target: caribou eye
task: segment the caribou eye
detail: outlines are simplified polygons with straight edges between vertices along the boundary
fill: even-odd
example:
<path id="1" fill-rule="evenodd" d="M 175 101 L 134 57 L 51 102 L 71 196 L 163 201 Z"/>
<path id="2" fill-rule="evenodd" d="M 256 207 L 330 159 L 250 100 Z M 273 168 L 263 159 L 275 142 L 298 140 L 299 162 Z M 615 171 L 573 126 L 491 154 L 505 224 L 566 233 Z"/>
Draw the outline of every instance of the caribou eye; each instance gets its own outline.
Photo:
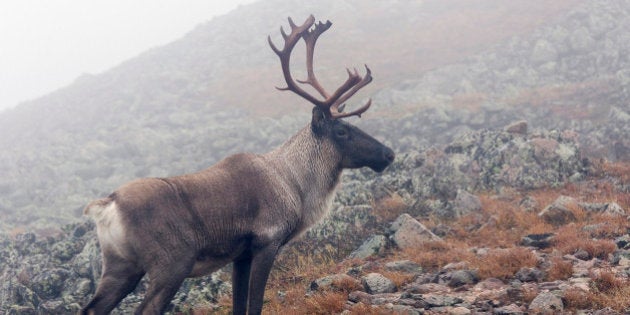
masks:
<path id="1" fill-rule="evenodd" d="M 340 128 L 335 130 L 335 135 L 338 137 L 345 137 L 349 134 L 347 132 L 344 128 Z"/>

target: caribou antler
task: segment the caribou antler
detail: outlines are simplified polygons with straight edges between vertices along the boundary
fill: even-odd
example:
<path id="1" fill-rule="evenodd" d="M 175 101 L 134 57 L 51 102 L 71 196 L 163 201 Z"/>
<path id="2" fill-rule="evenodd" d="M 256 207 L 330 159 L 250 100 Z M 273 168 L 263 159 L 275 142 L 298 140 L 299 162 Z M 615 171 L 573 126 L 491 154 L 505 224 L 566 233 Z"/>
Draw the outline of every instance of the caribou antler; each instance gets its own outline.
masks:
<path id="1" fill-rule="evenodd" d="M 269 43 L 273 51 L 279 56 L 283 72 L 287 87 L 277 89 L 282 90 L 289 90 L 299 95 L 323 110 L 329 118 L 336 119 L 355 115 L 360 117 L 371 105 L 371 100 L 357 110 L 343 114 L 344 103 L 360 89 L 372 81 L 370 69 L 366 66 L 366 74 L 361 78 L 356 69 L 353 71 L 347 68 L 348 77 L 344 83 L 331 95 L 321 86 L 316 77 L 313 70 L 313 60 L 315 43 L 320 35 L 324 32 L 329 29 L 332 24 L 329 20 L 325 23 L 319 22 L 315 24 L 314 15 L 310 15 L 302 26 L 296 26 L 290 17 L 288 19 L 291 29 L 291 33 L 287 35 L 282 27 L 280 30 L 285 42 L 282 50 L 280 50 L 272 43 L 270 35 L 268 38 Z M 307 80 L 297 80 L 299 83 L 311 85 L 325 100 L 320 100 L 310 94 L 300 87 L 292 77 L 290 71 L 290 60 L 291 52 L 301 37 L 305 41 L 307 56 L 306 60 L 307 68 Z M 315 25 L 313 29 L 310 28 Z"/>

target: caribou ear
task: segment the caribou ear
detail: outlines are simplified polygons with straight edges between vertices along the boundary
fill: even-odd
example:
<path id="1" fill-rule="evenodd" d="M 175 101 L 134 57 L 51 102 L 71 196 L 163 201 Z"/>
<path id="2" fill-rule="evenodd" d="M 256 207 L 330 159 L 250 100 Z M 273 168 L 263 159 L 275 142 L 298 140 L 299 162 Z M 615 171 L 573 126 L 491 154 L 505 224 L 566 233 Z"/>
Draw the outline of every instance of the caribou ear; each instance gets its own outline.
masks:
<path id="1" fill-rule="evenodd" d="M 325 133 L 325 126 L 327 117 L 326 116 L 324 112 L 319 107 L 316 106 L 313 108 L 312 115 L 311 130 L 317 135 L 321 135 Z"/>

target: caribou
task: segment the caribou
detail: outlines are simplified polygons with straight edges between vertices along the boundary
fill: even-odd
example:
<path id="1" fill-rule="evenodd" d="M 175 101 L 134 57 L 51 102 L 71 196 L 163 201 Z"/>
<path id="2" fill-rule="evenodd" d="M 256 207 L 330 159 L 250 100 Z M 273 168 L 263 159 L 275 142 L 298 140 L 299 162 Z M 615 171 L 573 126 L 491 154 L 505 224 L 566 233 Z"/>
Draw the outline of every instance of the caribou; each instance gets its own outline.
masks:
<path id="1" fill-rule="evenodd" d="M 107 197 L 93 201 L 83 211 L 95 221 L 102 257 L 102 274 L 95 293 L 87 305 L 81 310 L 81 314 L 108 314 L 137 286 L 143 276 L 148 275 L 148 289 L 135 314 L 159 314 L 164 312 L 185 278 L 206 275 L 232 262 L 233 314 L 261 314 L 265 287 L 275 258 L 282 247 L 299 236 L 327 213 L 343 169 L 368 167 L 379 173 L 393 162 L 395 156 L 392 150 L 361 130 L 340 118 L 361 115 L 371 106 L 371 99 L 354 111 L 344 112 L 344 103 L 372 80 L 370 69 L 366 66 L 366 73 L 361 77 L 357 70 L 347 70 L 347 80 L 332 93 L 327 92 L 318 81 L 313 71 L 313 54 L 316 41 L 331 25 L 330 21 L 316 23 L 312 15 L 300 26 L 288 19 L 292 31 L 288 34 L 280 27 L 285 46 L 281 50 L 268 38 L 271 48 L 279 57 L 286 87 L 277 89 L 292 91 L 314 105 L 310 122 L 282 145 L 265 154 L 243 153 L 229 156 L 201 172 L 166 178 L 146 178 L 133 181 L 122 186 Z M 293 48 L 302 39 L 306 45 L 307 80 L 294 80 L 290 70 L 290 59 Z M 308 85 L 322 97 L 314 96 L 303 88 Z"/>

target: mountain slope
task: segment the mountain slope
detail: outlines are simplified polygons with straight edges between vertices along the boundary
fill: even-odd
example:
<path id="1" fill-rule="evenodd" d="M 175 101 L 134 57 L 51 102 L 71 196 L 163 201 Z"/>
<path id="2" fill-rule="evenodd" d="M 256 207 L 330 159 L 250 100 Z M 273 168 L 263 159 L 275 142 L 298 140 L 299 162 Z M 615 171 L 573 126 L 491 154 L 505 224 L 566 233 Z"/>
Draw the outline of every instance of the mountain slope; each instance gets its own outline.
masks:
<path id="1" fill-rule="evenodd" d="M 125 181 L 141 176 L 163 176 L 199 170 L 229 154 L 240 151 L 263 152 L 287 139 L 292 132 L 307 122 L 308 109 L 292 94 L 279 92 L 273 88 L 282 82 L 277 59 L 267 46 L 266 37 L 269 33 L 279 43 L 278 24 L 287 28 L 286 15 L 300 22 L 310 13 L 321 19 L 331 19 L 335 24 L 318 43 L 316 69 L 325 86 L 334 86 L 344 79 L 343 67 L 369 64 L 377 79 L 356 98 L 387 94 L 390 87 L 417 80 L 428 70 L 463 61 L 495 46 L 516 35 L 524 36 L 541 26 L 553 24 L 581 1 L 483 1 L 410 1 L 390 2 L 347 0 L 314 3 L 302 0 L 268 0 L 247 5 L 198 27 L 180 40 L 149 51 L 102 74 L 81 76 L 74 84 L 34 101 L 0 113 L 0 134 L 9 136 L 0 137 L 0 209 L 8 217 L 4 222 L 9 227 L 47 220 L 67 221 L 78 215 L 83 204 L 90 199 L 106 194 Z M 399 108 L 391 107 L 399 102 L 379 102 L 367 117 L 409 115 L 430 104 L 415 102 Z M 382 138 L 395 140 L 388 130 L 386 120 L 375 120 L 366 127 Z M 302 57 L 298 47 L 294 67 L 299 77 Z M 418 140 L 416 128 L 411 130 Z"/>

